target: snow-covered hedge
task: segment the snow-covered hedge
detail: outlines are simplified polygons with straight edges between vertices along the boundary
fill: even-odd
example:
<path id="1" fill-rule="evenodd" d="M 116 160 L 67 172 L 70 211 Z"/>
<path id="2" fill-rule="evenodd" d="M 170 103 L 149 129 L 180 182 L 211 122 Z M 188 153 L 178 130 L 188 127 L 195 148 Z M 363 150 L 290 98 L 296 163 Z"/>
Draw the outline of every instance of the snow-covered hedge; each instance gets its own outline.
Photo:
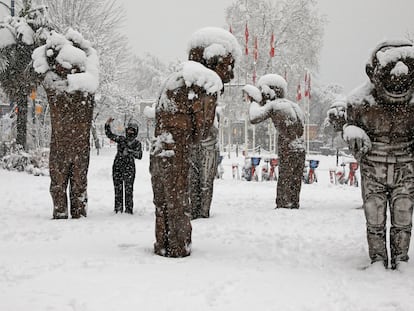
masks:
<path id="1" fill-rule="evenodd" d="M 8 150 L 7 155 L 1 158 L 0 161 L 1 167 L 8 170 L 23 171 L 32 174 L 36 176 L 44 176 L 49 175 L 48 163 L 49 153 L 49 149 L 44 149 L 26 152 L 20 148 L 16 148 L 14 144 L 9 144 L 5 146 Z"/>

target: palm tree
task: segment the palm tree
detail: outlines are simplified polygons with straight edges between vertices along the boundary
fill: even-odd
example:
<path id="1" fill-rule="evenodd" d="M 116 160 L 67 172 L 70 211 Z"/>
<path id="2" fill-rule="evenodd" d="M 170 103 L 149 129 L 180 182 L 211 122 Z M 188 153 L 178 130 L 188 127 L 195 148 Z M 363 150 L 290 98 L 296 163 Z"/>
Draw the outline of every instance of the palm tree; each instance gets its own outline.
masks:
<path id="1" fill-rule="evenodd" d="M 45 42 L 44 30 L 48 27 L 44 15 L 45 7 L 39 8 L 32 8 L 31 0 L 24 0 L 22 9 L 17 17 L 8 17 L 4 23 L 0 24 L 0 30 L 10 32 L 14 38 L 14 43 L 1 47 L 0 45 L 0 85 L 11 101 L 17 105 L 17 134 L 16 143 L 26 149 L 27 114 L 28 109 L 27 104 L 27 97 L 36 87 L 39 83 L 38 77 L 31 65 L 32 60 L 31 57 L 33 50 Z"/>

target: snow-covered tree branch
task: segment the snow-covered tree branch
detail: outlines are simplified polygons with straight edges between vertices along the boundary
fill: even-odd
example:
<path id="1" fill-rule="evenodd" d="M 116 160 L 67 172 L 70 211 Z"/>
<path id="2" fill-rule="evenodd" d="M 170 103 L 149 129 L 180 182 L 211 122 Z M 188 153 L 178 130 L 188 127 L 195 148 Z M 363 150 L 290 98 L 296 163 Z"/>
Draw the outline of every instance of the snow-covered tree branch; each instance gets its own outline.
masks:
<path id="1" fill-rule="evenodd" d="M 251 83 L 254 70 L 258 77 L 267 73 L 276 73 L 286 77 L 289 87 L 288 94 L 293 95 L 297 84 L 303 77 L 306 70 L 317 71 L 319 55 L 322 44 L 323 30 L 325 19 L 318 11 L 315 0 L 270 1 L 266 0 L 254 0 L 250 1 L 238 0 L 226 9 L 226 21 L 242 45 L 246 44 L 246 29 L 248 33 L 248 40 L 247 45 L 248 55 L 245 54 L 239 71 L 240 79 L 245 79 L 247 83 Z M 272 34 L 273 34 L 274 57 L 270 57 Z"/>

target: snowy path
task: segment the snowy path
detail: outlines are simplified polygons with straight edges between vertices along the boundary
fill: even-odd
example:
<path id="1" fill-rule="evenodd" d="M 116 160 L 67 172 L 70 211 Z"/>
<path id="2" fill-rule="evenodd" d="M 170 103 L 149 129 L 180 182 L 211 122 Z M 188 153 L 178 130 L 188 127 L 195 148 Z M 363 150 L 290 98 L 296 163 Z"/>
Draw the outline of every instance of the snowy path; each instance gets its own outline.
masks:
<path id="1" fill-rule="evenodd" d="M 104 149 L 100 157 L 92 155 L 89 176 L 89 215 L 86 219 L 53 221 L 51 217 L 51 200 L 48 192 L 49 178 L 0 170 L 1 215 L 0 220 L 0 310 L 44 311 L 167 310 L 278 310 L 414 311 L 414 252 L 409 250 L 413 260 L 405 273 L 388 270 L 359 270 L 368 262 L 364 217 L 361 208 L 360 189 L 346 186 L 333 186 L 328 183 L 328 167 L 334 165 L 334 157 L 320 157 L 319 184 L 303 185 L 300 210 L 274 210 L 275 182 L 248 182 L 231 179 L 231 163 L 242 159 L 224 159 L 224 180 L 216 180 L 211 219 L 193 220 L 193 254 L 184 259 L 170 259 L 152 255 L 152 245 L 154 238 L 154 217 L 147 153 L 142 161 L 137 161 L 137 175 L 134 194 L 135 215 L 114 215 L 111 167 L 115 149 Z"/>

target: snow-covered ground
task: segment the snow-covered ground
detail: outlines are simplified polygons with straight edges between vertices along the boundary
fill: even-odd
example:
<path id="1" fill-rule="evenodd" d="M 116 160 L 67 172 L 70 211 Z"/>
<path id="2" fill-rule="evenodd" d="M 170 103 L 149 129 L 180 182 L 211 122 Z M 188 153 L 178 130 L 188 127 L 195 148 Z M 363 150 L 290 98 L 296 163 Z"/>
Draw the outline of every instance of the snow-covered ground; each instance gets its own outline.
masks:
<path id="1" fill-rule="evenodd" d="M 405 272 L 380 269 L 360 269 L 369 263 L 365 233 L 365 224 L 359 188 L 329 184 L 328 168 L 336 165 L 334 157 L 319 156 L 318 183 L 303 185 L 300 210 L 274 210 L 276 182 L 249 182 L 231 179 L 231 166 L 233 162 L 243 163 L 243 158 L 225 157 L 223 161 L 225 172 L 222 180 L 216 180 L 211 214 L 212 218 L 193 220 L 193 251 L 190 257 L 179 259 L 162 258 L 151 253 L 154 236 L 154 212 L 147 154 L 137 163 L 137 174 L 134 193 L 135 215 L 114 214 L 111 169 L 115 148 L 106 148 L 97 156 L 92 152 L 89 176 L 89 216 L 79 220 L 51 220 L 51 200 L 48 190 L 50 177 L 38 177 L 22 173 L 0 170 L 0 311 L 37 311 L 190 310 L 283 310 L 405 311 L 414 310 L 414 259 Z M 412 248 L 409 254 L 414 257 Z"/>

